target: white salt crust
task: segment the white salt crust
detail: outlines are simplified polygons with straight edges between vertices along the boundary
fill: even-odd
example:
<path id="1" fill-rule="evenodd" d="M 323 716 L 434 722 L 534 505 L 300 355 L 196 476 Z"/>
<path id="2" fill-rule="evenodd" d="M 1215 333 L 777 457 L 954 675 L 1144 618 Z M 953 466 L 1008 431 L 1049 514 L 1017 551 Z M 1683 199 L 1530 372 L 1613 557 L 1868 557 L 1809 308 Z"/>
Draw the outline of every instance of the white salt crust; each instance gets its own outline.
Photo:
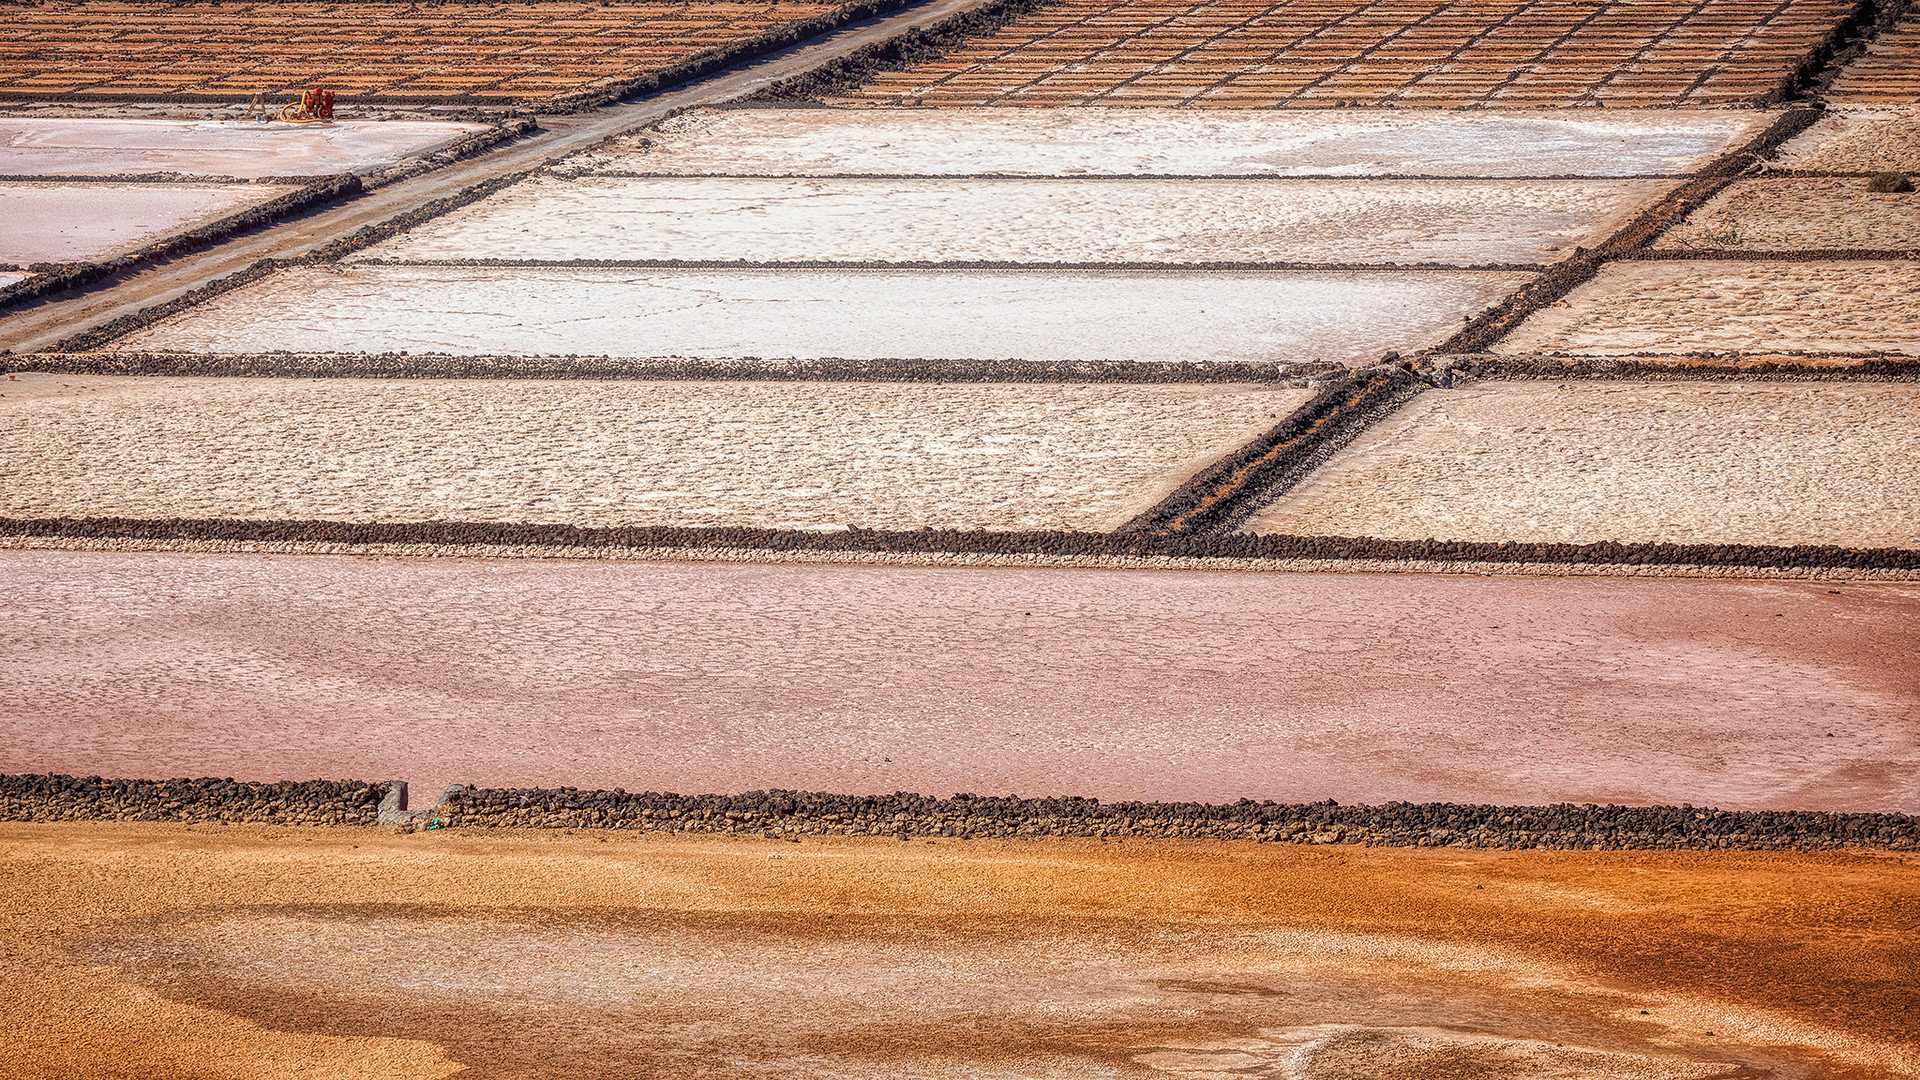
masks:
<path id="1" fill-rule="evenodd" d="M 0 385 L 0 456 L 9 462 L 10 481 L 0 489 L 0 517 L 96 516 L 411 521 L 430 520 L 827 529 L 850 526 L 1100 530 L 1116 527 L 1170 493 L 1192 473 L 1270 427 L 1309 397 L 1308 389 L 1268 386 L 590 381 L 147 378 L 27 375 Z"/>
<path id="2" fill-rule="evenodd" d="M 286 186 L 262 184 L 195 185 L 189 184 L 73 184 L 14 182 L 0 184 L 0 219 L 8 223 L 0 233 L 0 263 L 27 264 L 101 259 L 132 249 L 164 236 L 218 220 L 253 205 L 272 200 L 294 189 Z"/>
<path id="3" fill-rule="evenodd" d="M 1620 112 L 1583 116 L 1542 115 L 1539 111 L 1453 110 L 1224 111 L 1100 107 L 1048 109 L 983 107 L 960 109 L 774 109 L 696 110 L 563 163 L 571 171 L 749 175 L 963 175 L 1422 176 L 1485 177 L 1670 175 L 1690 171 L 1764 130 L 1772 114 L 1720 110 Z"/>
<path id="4" fill-rule="evenodd" d="M 1555 262 L 1579 246 L 1596 246 L 1674 181 L 1457 181 L 888 179 L 651 177 L 536 177 L 373 247 L 355 258 L 399 260 L 564 260 L 1103 263 L 1289 262 L 1344 263 L 1537 264 Z"/>
<path id="5" fill-rule="evenodd" d="M 484 124 L 410 121 L 339 121 L 329 125 L 294 125 L 257 121 L 219 121 L 0 117 L 0 176 L 114 176 L 126 174 L 171 173 L 251 179 L 278 176 L 314 176 L 361 170 L 426 153 L 486 129 Z"/>
<path id="6" fill-rule="evenodd" d="M 1915 330 L 1914 297 L 1920 290 L 1920 262 L 1833 261 L 1808 263 L 1689 260 L 1611 263 L 1561 301 L 1534 314 L 1493 348 L 1500 354 L 1560 353 L 1578 355 L 1682 354 L 1698 351 L 1849 353 L 1882 351 L 1920 356 L 1920 334 Z"/>
<path id="7" fill-rule="evenodd" d="M 1322 468 L 1244 524 L 1247 532 L 1483 541 L 1718 543 L 1912 548 L 1920 545 L 1920 416 L 1920 383 L 1516 382 L 1425 392 L 1333 456 Z"/>
<path id="8" fill-rule="evenodd" d="M 1523 272 L 1303 272 L 732 270 L 350 266 L 293 268 L 213 299 L 115 343 L 118 351 L 156 350 L 217 353 L 422 351 L 467 355 L 597 355 L 708 358 L 1129 360 L 1142 362 L 1301 361 L 1373 362 L 1387 349 L 1406 353 L 1444 341 L 1465 319 L 1498 301 L 1533 275 Z"/>

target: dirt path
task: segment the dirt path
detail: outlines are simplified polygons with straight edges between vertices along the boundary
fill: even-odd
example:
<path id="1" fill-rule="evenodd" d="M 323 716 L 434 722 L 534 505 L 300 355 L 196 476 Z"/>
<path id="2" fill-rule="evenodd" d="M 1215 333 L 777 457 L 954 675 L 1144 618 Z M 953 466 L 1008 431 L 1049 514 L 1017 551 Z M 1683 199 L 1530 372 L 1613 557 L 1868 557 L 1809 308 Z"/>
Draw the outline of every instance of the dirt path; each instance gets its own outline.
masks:
<path id="1" fill-rule="evenodd" d="M 680 1076 L 1293 1077 L 1795 1077 L 1872 1078 L 1916 1075 L 1919 949 L 1908 929 L 1920 916 L 1920 859 L 1909 857 L 1339 850 L 1176 843 L 695 840 L 655 836 L 57 825 L 0 825 L 1 1014 L 9 1018 L 0 1071 L 14 1078 L 442 1077 Z"/>

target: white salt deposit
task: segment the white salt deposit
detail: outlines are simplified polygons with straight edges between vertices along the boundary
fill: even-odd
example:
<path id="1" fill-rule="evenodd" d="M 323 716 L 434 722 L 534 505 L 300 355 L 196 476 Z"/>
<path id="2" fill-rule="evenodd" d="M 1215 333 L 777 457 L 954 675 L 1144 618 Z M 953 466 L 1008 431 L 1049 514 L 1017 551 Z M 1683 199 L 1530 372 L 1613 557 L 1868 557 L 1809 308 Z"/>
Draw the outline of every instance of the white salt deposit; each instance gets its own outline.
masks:
<path id="1" fill-rule="evenodd" d="M 1502 353 L 1559 352 L 1583 355 L 1717 351 L 1858 352 L 1887 351 L 1920 356 L 1920 334 L 1915 331 L 1914 298 L 1920 291 L 1920 264 L 1909 262 L 1725 262 L 1700 260 L 1611 263 L 1563 300 L 1533 315 L 1494 349 Z"/>
<path id="2" fill-rule="evenodd" d="M 991 107 L 958 109 L 778 109 L 694 111 L 566 163 L 574 168 L 647 173 L 764 175 L 911 174 L 1300 176 L 1304 175 L 1501 177 L 1667 175 L 1697 169 L 1725 150 L 1760 133 L 1772 119 L 1769 114 L 1710 110 L 1544 115 L 1537 111 L 1364 110 L 1302 111 Z"/>
<path id="3" fill-rule="evenodd" d="M 553 522 L 581 525 L 743 525 L 807 529 L 846 526 L 1106 529 L 1151 506 L 1196 470 L 1276 423 L 1311 393 L 1283 386 L 1026 385 L 901 383 L 112 378 L 28 374 L 0 388 L 0 450 L 12 479 L 0 488 L 0 516 L 110 515 L 415 521 L 436 519 Z"/>
<path id="4" fill-rule="evenodd" d="M 291 190 L 283 185 L 239 184 L 218 185 L 0 182 L 0 219 L 9 223 L 0 233 L 0 263 L 21 264 L 97 259 L 139 246 L 164 235 L 211 222 L 251 205 L 271 200 Z"/>
<path id="5" fill-rule="evenodd" d="M 1913 547 L 1920 542 L 1920 447 L 1911 436 L 1920 426 L 1920 387 L 1913 384 L 1733 382 L 1720 383 L 1581 382 L 1488 383 L 1465 389 L 1428 391 L 1373 428 L 1244 526 L 1252 532 L 1488 541 L 1733 543 Z"/>
<path id="6" fill-rule="evenodd" d="M 293 125 L 260 121 L 201 121 L 0 117 L 0 176 L 104 176 L 163 172 L 242 178 L 324 175 L 360 170 L 428 152 L 486 128 L 481 124 L 410 121 L 340 121 L 330 125 Z"/>
<path id="7" fill-rule="evenodd" d="M 838 261 L 1441 263 L 1455 265 L 1553 262 L 1579 246 L 1595 246 L 1675 181 L 1392 181 L 1089 179 L 589 178 L 536 177 L 374 247 L 361 257 L 375 259 Z"/>
<path id="8" fill-rule="evenodd" d="M 1174 361 L 1375 361 L 1387 349 L 1407 352 L 1441 342 L 1469 316 L 1496 302 L 1532 276 L 1517 272 L 1161 272 L 690 270 L 353 266 L 295 268 L 222 296 L 118 342 L 120 350 L 349 352 L 403 350 L 464 354 L 671 356 L 702 358 L 917 358 Z"/>

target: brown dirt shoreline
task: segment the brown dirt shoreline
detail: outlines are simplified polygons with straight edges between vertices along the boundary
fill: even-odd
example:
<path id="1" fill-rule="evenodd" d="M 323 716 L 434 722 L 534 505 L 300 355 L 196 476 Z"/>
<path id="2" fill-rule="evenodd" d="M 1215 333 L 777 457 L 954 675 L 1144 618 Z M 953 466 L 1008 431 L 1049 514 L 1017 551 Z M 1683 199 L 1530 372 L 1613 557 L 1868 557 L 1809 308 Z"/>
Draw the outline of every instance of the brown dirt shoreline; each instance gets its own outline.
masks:
<path id="1" fill-rule="evenodd" d="M 1365 1075 L 1450 1075 L 1423 1045 L 1448 1041 L 1461 1075 L 1534 1075 L 1478 1059 L 1464 1032 L 1537 1056 L 1574 1051 L 1624 1077 L 1618 1062 L 1726 1069 L 1688 1075 L 1867 1078 L 1913 1075 L 1920 1001 L 1920 859 L 1910 854 L 1416 851 L 1170 841 L 767 839 L 486 830 L 424 831 L 106 823 L 0 824 L 0 1014 L 13 1036 L 0 1046 L 0 1073 L 17 1077 L 669 1076 L 877 1075 L 978 1068 L 983 1075 L 1198 1076 L 1281 1044 L 1274 1025 L 1349 1025 L 1343 1039 L 1401 1040 L 1402 1062 Z M 751 1052 L 713 1054 L 719 1036 Z"/>

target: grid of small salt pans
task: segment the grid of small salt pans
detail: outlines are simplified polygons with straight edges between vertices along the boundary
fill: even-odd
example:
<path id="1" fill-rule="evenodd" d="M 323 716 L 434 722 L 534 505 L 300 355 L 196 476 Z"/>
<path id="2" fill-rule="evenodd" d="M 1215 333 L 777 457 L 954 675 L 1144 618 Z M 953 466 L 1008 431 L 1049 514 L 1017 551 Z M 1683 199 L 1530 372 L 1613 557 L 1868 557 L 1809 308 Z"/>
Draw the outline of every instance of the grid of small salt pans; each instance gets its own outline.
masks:
<path id="1" fill-rule="evenodd" d="M 0 13 L 0 99 L 61 97 L 135 99 L 175 95 L 239 97 L 325 85 L 348 97 L 410 100 L 536 101 L 604 86 L 674 65 L 704 51 L 749 39 L 790 22 L 830 12 L 838 5 L 817 0 L 620 0 L 614 3 L 305 4 L 188 2 L 170 3 L 57 0 Z"/>
<path id="2" fill-rule="evenodd" d="M 1920 102 L 1920 16 L 1911 16 L 1868 45 L 1866 54 L 1843 69 L 1830 85 L 1824 96 L 1828 101 L 1838 104 L 1903 104 Z"/>
<path id="3" fill-rule="evenodd" d="M 1554 0 L 1056 0 L 933 61 L 879 76 L 831 100 L 843 104 L 1189 105 L 1222 107 L 1463 106 L 1478 104 L 1524 107 L 1588 104 L 1616 106 L 1722 105 L 1755 101 L 1774 92 L 1855 6 L 1852 0 L 1647 0 L 1640 2 Z"/>

